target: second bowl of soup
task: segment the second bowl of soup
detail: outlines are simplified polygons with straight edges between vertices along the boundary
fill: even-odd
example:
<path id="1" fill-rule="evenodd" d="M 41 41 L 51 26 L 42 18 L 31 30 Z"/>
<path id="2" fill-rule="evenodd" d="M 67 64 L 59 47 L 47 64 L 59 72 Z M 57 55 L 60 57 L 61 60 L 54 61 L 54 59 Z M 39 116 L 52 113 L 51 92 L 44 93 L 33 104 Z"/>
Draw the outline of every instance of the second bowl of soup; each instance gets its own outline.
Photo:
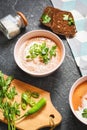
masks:
<path id="1" fill-rule="evenodd" d="M 87 76 L 82 76 L 84 77 L 79 78 L 73 85 L 71 88 L 69 95 L 69 100 L 70 106 L 72 111 L 76 117 L 78 119 L 83 123 L 87 125 Z"/>

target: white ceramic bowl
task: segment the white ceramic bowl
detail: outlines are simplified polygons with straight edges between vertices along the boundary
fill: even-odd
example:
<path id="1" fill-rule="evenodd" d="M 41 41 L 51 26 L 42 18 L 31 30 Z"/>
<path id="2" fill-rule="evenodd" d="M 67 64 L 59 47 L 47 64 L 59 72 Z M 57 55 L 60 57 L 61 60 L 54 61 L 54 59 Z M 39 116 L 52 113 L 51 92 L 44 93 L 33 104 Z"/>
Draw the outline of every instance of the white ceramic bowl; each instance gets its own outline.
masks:
<path id="1" fill-rule="evenodd" d="M 65 48 L 62 41 L 58 36 L 53 33 L 49 31 L 43 30 L 33 30 L 35 31 L 31 31 L 23 35 L 17 42 L 14 49 L 14 58 L 18 66 L 25 72 L 33 76 L 40 77 L 46 76 L 50 74 L 55 71 L 55 70 L 59 68 L 59 67 L 62 63 L 64 59 L 65 55 Z M 33 38 L 34 37 L 47 37 L 47 38 L 52 40 L 56 43 L 57 47 L 58 45 L 61 51 L 61 59 L 57 66 L 50 71 L 45 72 L 40 74 L 39 72 L 39 74 L 34 72 L 28 71 L 27 72 L 26 68 L 21 65 L 19 60 L 18 57 L 19 50 L 22 44 L 29 39 Z"/>
<path id="2" fill-rule="evenodd" d="M 76 118 L 83 123 L 87 125 L 87 118 L 82 118 L 79 114 L 76 114 L 76 113 L 73 107 L 72 98 L 74 92 L 78 86 L 85 82 L 86 81 L 87 82 L 87 76 L 84 76 L 78 79 L 73 85 L 70 90 L 70 93 L 69 93 L 69 104 L 70 104 L 70 107 L 72 111 Z M 81 93 L 78 90 L 79 94 Z M 81 91 L 81 88 L 80 91 Z M 85 120 L 86 119 L 86 121 Z M 79 89 L 78 89 L 79 90 Z"/>

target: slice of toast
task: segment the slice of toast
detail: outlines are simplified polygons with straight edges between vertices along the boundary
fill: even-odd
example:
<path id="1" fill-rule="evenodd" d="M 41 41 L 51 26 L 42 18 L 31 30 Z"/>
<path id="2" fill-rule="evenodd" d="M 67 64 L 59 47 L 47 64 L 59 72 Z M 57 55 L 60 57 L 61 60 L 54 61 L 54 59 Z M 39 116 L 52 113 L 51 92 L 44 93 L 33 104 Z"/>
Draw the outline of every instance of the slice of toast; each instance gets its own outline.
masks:
<path id="1" fill-rule="evenodd" d="M 73 37 L 77 31 L 76 30 L 75 22 L 72 14 L 71 13 L 71 12 L 66 11 L 62 11 L 62 10 L 51 7 L 46 7 L 46 8 L 43 13 L 40 19 L 41 23 L 50 28 L 51 28 L 54 33 L 66 36 L 67 37 Z M 48 19 L 43 19 L 46 18 L 42 16 L 46 16 L 46 14 Z M 45 22 L 43 21 L 46 20 Z"/>

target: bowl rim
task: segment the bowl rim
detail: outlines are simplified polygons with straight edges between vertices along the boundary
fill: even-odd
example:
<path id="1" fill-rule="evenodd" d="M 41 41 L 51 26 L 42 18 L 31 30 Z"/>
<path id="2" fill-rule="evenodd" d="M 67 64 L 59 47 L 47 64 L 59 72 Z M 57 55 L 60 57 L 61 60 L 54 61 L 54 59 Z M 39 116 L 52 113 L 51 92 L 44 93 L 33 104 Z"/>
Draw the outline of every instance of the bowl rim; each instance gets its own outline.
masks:
<path id="1" fill-rule="evenodd" d="M 14 50 L 14 58 L 16 63 L 19 67 L 20 68 L 25 72 L 28 74 L 39 77 L 41 76 L 45 76 L 50 74 L 54 72 L 56 69 L 57 71 L 57 67 L 58 69 L 63 62 L 65 57 L 65 47 L 62 40 L 59 38 L 60 37 L 55 34 L 47 30 L 41 29 L 38 30 L 33 30 L 26 33 L 19 38 L 15 45 Z M 57 38 L 60 42 L 63 52 L 61 59 L 58 65 L 56 65 L 58 66 L 53 69 L 47 72 L 41 73 L 42 74 L 38 73 L 32 72 L 31 71 L 27 72 L 26 69 L 22 68 L 22 67 L 17 60 L 16 55 L 16 49 L 21 40 L 28 35 L 32 33 L 34 33 L 35 32 L 39 32 L 48 33 L 52 35 L 53 35 L 53 37 Z M 49 37 L 48 36 L 48 38 L 49 38 Z"/>
<path id="2" fill-rule="evenodd" d="M 77 119 L 84 124 L 87 125 L 87 123 L 80 119 L 75 112 L 74 108 L 73 107 L 72 100 L 72 96 L 74 91 L 78 86 L 80 84 L 86 81 L 87 81 L 87 76 L 83 76 L 81 77 L 75 81 L 71 88 L 69 92 L 69 103 L 71 110 Z"/>

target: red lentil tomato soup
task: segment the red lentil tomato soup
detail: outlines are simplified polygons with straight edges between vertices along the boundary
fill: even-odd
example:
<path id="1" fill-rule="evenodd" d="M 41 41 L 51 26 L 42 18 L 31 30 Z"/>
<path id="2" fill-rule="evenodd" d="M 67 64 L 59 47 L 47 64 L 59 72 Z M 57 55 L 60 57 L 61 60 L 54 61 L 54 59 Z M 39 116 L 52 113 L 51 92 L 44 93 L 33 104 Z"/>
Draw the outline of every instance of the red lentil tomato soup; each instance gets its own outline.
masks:
<path id="1" fill-rule="evenodd" d="M 75 90 L 74 91 L 73 95 L 72 96 L 72 102 L 74 110 L 78 110 L 78 107 L 83 107 L 82 104 L 84 99 L 82 98 L 86 98 L 87 98 L 87 96 L 84 95 L 87 95 L 87 81 L 84 82 L 77 86 Z M 86 101 L 87 99 L 85 99 Z"/>
<path id="2" fill-rule="evenodd" d="M 54 41 L 48 38 L 44 37 L 35 37 L 33 38 L 32 38 L 24 42 L 21 46 L 19 50 L 19 52 L 18 56 L 21 66 L 25 68 L 27 72 L 30 72 L 31 70 L 31 72 L 40 74 L 42 73 L 49 72 L 56 67 L 57 67 L 61 59 L 61 50 Z M 38 55 L 41 53 L 42 53 L 42 55 Z M 49 51 L 49 55 L 48 53 Z M 52 56 L 49 56 L 50 55 Z"/>

